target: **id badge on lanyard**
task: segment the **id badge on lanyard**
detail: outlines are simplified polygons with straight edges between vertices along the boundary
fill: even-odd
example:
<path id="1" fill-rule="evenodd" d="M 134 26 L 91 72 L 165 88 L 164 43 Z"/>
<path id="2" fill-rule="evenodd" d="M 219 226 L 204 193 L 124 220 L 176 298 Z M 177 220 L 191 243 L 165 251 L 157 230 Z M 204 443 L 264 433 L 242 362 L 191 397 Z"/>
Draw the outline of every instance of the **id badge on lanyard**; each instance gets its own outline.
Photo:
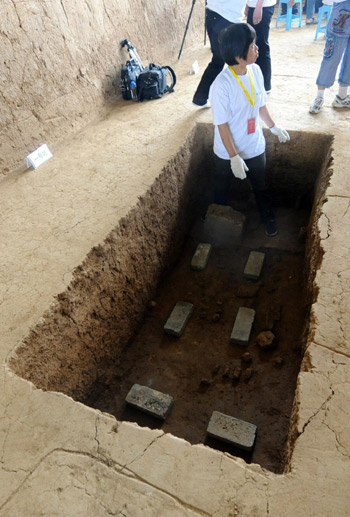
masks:
<path id="1" fill-rule="evenodd" d="M 248 68 L 248 73 L 250 81 L 252 94 L 251 98 L 249 94 L 238 76 L 231 66 L 229 68 L 243 90 L 251 105 L 251 118 L 248 118 L 247 123 L 247 135 L 255 133 L 256 128 L 255 121 L 255 117 L 253 117 L 253 113 L 255 102 L 255 94 L 254 87 L 251 75 L 249 70 Z"/>
<path id="2" fill-rule="evenodd" d="M 248 135 L 251 134 L 255 133 L 255 117 L 253 117 L 248 119 L 247 130 Z"/>

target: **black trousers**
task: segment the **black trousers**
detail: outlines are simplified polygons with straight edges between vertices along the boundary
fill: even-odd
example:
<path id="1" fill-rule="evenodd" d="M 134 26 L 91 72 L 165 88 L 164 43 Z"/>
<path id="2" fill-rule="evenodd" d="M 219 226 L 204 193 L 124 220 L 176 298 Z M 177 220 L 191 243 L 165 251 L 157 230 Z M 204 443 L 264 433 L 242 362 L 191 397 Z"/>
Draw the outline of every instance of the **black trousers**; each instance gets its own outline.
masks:
<path id="1" fill-rule="evenodd" d="M 212 54 L 212 59 L 204 72 L 193 98 L 193 102 L 197 104 L 205 104 L 207 101 L 210 87 L 216 77 L 222 70 L 225 64 L 224 60 L 221 56 L 219 38 L 221 31 L 231 25 L 232 23 L 217 13 L 206 8 L 206 27 L 210 42 Z"/>
<path id="2" fill-rule="evenodd" d="M 274 213 L 270 197 L 266 188 L 266 156 L 264 152 L 262 154 L 253 158 L 244 160 L 249 169 L 246 173 L 252 187 L 255 197 L 256 203 L 261 219 L 264 223 L 274 218 Z M 234 177 L 231 169 L 230 160 L 221 159 L 215 155 L 215 181 L 214 204 L 229 205 L 230 199 L 230 193 Z"/>
<path id="3" fill-rule="evenodd" d="M 253 24 L 253 18 L 254 8 L 250 7 L 248 10 L 247 22 L 254 27 L 256 34 L 256 43 L 259 48 L 259 56 L 256 62 L 260 67 L 264 78 L 264 86 L 266 91 L 271 91 L 271 65 L 270 48 L 268 38 L 269 40 L 270 23 L 274 12 L 275 6 L 269 6 L 262 9 L 263 14 L 260 23 L 256 25 Z"/>

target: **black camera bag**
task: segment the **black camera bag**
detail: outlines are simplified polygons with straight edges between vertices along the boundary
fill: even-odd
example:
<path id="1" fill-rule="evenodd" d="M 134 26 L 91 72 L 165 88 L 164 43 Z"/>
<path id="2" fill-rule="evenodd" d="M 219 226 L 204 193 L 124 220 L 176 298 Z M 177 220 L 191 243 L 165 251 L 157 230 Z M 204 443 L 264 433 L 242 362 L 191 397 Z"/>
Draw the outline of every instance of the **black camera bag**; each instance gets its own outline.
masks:
<path id="1" fill-rule="evenodd" d="M 168 66 L 161 66 L 150 63 L 150 65 L 138 75 L 137 84 L 138 100 L 141 102 L 146 99 L 148 100 L 160 98 L 166 93 L 170 93 L 174 92 L 174 88 L 176 81 L 176 76 L 174 71 Z M 170 77 L 170 85 L 167 84 L 167 72 Z"/>

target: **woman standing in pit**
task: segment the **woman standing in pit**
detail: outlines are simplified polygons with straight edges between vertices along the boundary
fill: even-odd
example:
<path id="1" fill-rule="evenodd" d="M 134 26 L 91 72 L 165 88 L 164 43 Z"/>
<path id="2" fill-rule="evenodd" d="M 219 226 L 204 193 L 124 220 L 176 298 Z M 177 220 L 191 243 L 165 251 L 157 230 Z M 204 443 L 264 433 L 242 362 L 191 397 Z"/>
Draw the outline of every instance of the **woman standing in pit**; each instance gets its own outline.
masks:
<path id="1" fill-rule="evenodd" d="M 228 66 L 217 76 L 210 90 L 209 99 L 211 103 L 215 128 L 214 144 L 215 164 L 215 204 L 227 204 L 233 175 L 242 180 L 248 177 L 251 183 L 255 196 L 257 207 L 267 235 L 274 236 L 277 232 L 273 208 L 266 189 L 265 180 L 266 161 L 265 150 L 265 139 L 263 134 L 261 120 L 265 123 L 273 134 L 277 136 L 280 142 L 287 142 L 290 138 L 287 131 L 275 125 L 265 104 L 266 96 L 261 70 L 255 63 L 259 54 L 255 39 L 256 35 L 255 31 L 249 24 L 243 23 L 230 25 L 221 35 L 221 53 Z"/>

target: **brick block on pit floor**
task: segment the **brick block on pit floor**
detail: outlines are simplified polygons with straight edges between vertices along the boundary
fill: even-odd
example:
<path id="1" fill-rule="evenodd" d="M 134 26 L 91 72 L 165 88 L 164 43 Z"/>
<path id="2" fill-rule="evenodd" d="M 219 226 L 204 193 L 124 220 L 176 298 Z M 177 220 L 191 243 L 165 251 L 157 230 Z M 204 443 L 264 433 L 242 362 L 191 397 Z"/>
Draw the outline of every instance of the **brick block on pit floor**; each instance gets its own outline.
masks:
<path id="1" fill-rule="evenodd" d="M 257 428 L 255 425 L 250 423 L 216 411 L 213 411 L 212 415 L 207 428 L 207 434 L 209 436 L 234 445 L 250 452 L 253 448 L 256 436 Z"/>
<path id="2" fill-rule="evenodd" d="M 264 253 L 253 251 L 251 251 L 248 258 L 244 271 L 244 277 L 249 279 L 258 280 L 260 276 L 264 261 L 265 257 Z"/>
<path id="3" fill-rule="evenodd" d="M 231 342 L 242 345 L 248 345 L 252 328 L 254 322 L 255 316 L 255 311 L 252 309 L 244 307 L 240 307 L 237 315 L 231 335 Z"/>
<path id="4" fill-rule="evenodd" d="M 205 243 L 199 243 L 193 256 L 191 262 L 191 268 L 192 270 L 201 271 L 205 269 L 208 263 L 212 247 L 211 244 Z"/>
<path id="5" fill-rule="evenodd" d="M 125 399 L 126 403 L 140 410 L 157 418 L 164 420 L 166 419 L 170 411 L 174 401 L 171 396 L 145 386 L 142 386 L 138 384 L 134 384 Z"/>
<path id="6" fill-rule="evenodd" d="M 176 337 L 180 337 L 183 333 L 188 320 L 191 315 L 193 311 L 193 304 L 186 302 L 178 301 L 172 311 L 164 327 L 164 333 L 172 335 Z"/>
<path id="7" fill-rule="evenodd" d="M 244 229 L 246 218 L 242 213 L 235 210 L 228 206 L 211 204 L 207 211 L 203 227 L 203 240 L 215 246 L 228 246 L 240 243 Z"/>

